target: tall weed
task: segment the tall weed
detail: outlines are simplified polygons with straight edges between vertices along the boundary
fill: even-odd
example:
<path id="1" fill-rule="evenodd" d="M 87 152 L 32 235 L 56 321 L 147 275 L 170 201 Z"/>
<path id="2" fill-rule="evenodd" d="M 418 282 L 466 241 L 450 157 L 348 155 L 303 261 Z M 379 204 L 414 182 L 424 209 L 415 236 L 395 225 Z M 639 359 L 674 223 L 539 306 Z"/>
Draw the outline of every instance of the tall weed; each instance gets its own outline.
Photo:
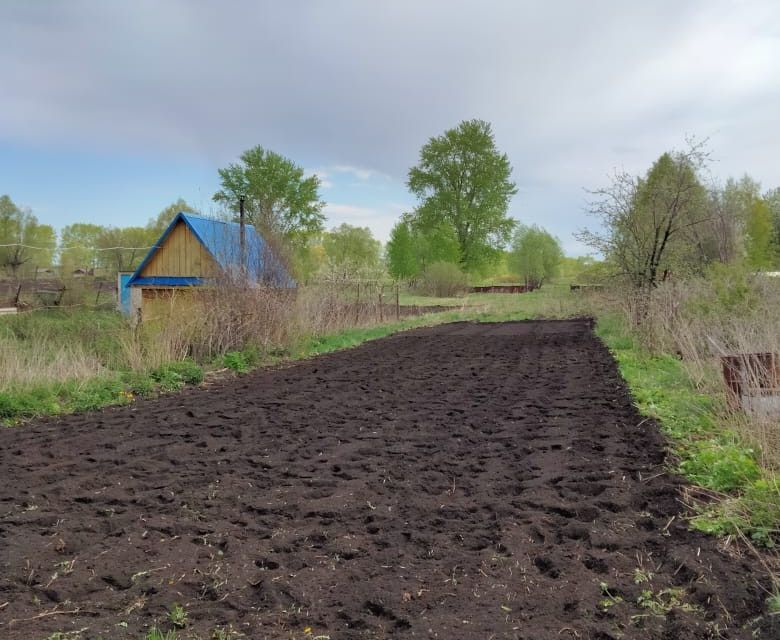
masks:
<path id="1" fill-rule="evenodd" d="M 739 268 L 719 265 L 712 268 L 706 277 L 693 278 L 685 281 L 664 283 L 647 300 L 646 314 L 635 330 L 642 346 L 655 353 L 672 353 L 679 357 L 696 385 L 703 391 L 724 400 L 727 392 L 723 377 L 722 356 L 759 353 L 780 353 L 780 279 L 751 273 Z M 734 411 L 735 406 L 723 419 L 753 444 L 766 465 L 780 468 L 780 417 L 752 412 Z M 752 374 L 755 379 L 769 377 L 770 373 L 754 367 Z M 628 318 L 630 313 L 628 304 L 623 304 Z"/>

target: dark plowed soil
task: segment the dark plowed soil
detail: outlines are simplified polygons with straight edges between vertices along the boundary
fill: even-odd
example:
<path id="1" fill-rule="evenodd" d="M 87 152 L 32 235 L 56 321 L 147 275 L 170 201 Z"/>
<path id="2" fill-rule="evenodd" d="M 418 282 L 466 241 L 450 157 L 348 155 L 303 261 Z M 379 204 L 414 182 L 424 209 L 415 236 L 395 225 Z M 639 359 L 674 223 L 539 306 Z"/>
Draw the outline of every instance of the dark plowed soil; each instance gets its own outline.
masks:
<path id="1" fill-rule="evenodd" d="M 499 639 L 720 638 L 780 637 L 762 615 L 764 577 L 752 562 L 722 554 L 715 540 L 687 531 L 678 501 L 680 481 L 663 473 L 664 448 L 656 426 L 635 413 L 608 351 L 594 338 L 586 321 L 456 324 L 401 334 L 351 350 L 134 406 L 9 429 L 0 433 L 0 638 L 37 640 L 57 631 L 84 629 L 83 638 L 138 639 L 153 621 L 165 623 L 167 607 L 180 602 L 189 613 L 189 624 L 178 638 L 210 638 L 213 627 L 230 625 L 250 638 L 301 638 L 327 635 L 333 640 L 375 638 Z"/>

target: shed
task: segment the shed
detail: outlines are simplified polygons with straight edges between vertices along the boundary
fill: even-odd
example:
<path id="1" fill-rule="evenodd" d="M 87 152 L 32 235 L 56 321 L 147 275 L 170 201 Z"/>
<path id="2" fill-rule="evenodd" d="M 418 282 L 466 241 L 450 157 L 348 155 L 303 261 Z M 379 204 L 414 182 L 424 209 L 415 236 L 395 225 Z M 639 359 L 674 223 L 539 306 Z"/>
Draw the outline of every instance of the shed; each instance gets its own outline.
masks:
<path id="1" fill-rule="evenodd" d="M 264 240 L 252 225 L 244 225 L 244 250 L 242 255 L 239 223 L 216 220 L 179 212 L 124 285 L 131 290 L 131 311 L 139 315 L 142 320 L 169 314 L 175 298 L 185 304 L 194 288 L 214 286 L 227 280 L 249 287 L 293 288 L 295 282 Z"/>

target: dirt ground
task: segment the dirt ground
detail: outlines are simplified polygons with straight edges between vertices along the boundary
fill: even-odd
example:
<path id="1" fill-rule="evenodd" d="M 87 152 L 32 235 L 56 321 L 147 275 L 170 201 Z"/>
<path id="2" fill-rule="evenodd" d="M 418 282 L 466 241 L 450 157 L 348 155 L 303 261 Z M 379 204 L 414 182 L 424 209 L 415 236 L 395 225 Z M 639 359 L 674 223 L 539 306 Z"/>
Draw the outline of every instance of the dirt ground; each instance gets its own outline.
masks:
<path id="1" fill-rule="evenodd" d="M 166 610 L 176 602 L 184 606 L 190 620 L 178 638 L 210 638 L 214 627 L 231 628 L 249 638 L 407 638 L 536 640 L 646 638 L 668 639 L 780 637 L 763 613 L 766 579 L 754 561 L 721 552 L 716 540 L 687 530 L 679 497 L 681 481 L 664 473 L 664 447 L 656 426 L 635 412 L 609 353 L 591 333 L 588 320 L 491 324 L 458 323 L 408 332 L 345 351 L 132 406 L 42 422 L 0 432 L 0 637 L 8 640 L 45 638 L 55 631 L 83 630 L 82 639 L 140 639 L 155 621 L 167 629 Z"/>

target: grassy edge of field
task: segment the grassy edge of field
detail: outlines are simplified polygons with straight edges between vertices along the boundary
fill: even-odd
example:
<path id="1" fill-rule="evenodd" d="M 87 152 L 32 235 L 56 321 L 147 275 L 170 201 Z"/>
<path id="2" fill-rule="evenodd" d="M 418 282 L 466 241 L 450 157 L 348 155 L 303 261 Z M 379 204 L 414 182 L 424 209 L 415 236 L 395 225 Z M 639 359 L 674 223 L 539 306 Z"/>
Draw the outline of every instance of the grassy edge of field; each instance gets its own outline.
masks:
<path id="1" fill-rule="evenodd" d="M 66 380 L 55 383 L 42 384 L 22 389 L 0 391 L 0 425 L 13 426 L 37 418 L 92 411 L 110 406 L 130 404 L 137 397 L 151 397 L 180 390 L 187 385 L 201 384 L 206 374 L 201 366 L 190 360 L 167 363 L 145 372 L 131 371 L 115 371 L 84 380 Z"/>
<path id="2" fill-rule="evenodd" d="M 618 313 L 603 312 L 598 315 L 596 333 L 613 353 L 640 412 L 656 419 L 670 441 L 676 462 L 675 470 L 706 492 L 698 492 L 698 513 L 691 525 L 710 534 L 742 536 L 761 546 L 771 546 L 780 536 L 780 482 L 777 476 L 759 465 L 759 453 L 729 428 L 723 417 L 722 399 L 698 393 L 680 361 L 672 355 L 653 355 L 642 349 Z M 150 397 L 179 390 L 188 385 L 200 384 L 212 369 L 228 367 L 238 374 L 279 363 L 299 360 L 353 347 L 406 330 L 456 321 L 498 321 L 537 318 L 571 317 L 582 314 L 560 288 L 550 288 L 518 297 L 491 297 L 464 298 L 459 310 L 425 314 L 373 326 L 352 328 L 329 334 L 306 336 L 284 349 L 266 354 L 253 350 L 229 353 L 207 368 L 187 360 L 168 363 L 146 372 L 114 372 L 84 381 L 67 381 L 14 392 L 0 392 L 0 419 L 6 424 L 15 424 L 31 418 L 95 410 L 110 406 L 128 404 L 138 397 Z M 430 299 L 416 299 L 412 302 L 430 303 Z"/>
<path id="3" fill-rule="evenodd" d="M 238 374 L 284 362 L 299 360 L 357 346 L 365 342 L 414 328 L 473 318 L 474 314 L 460 310 L 422 315 L 373 326 L 352 328 L 329 334 L 305 336 L 286 348 L 274 350 L 265 355 L 254 349 L 229 352 L 211 364 L 201 365 L 191 360 L 170 362 L 148 371 L 115 371 L 84 380 L 68 380 L 20 389 L 0 391 L 0 424 L 8 426 L 19 425 L 31 419 L 97 410 L 108 407 L 130 404 L 137 398 L 149 398 L 181 390 L 186 386 L 200 384 L 215 370 L 227 368 Z"/>
<path id="4" fill-rule="evenodd" d="M 146 371 L 110 371 L 85 380 L 66 380 L 19 389 L 0 390 L 0 425 L 13 426 L 38 418 L 78 413 L 129 404 L 137 398 L 149 398 L 181 390 L 186 386 L 200 384 L 216 370 L 228 368 L 238 374 L 285 362 L 299 360 L 353 347 L 406 330 L 456 321 L 497 321 L 538 317 L 546 314 L 540 311 L 540 303 L 546 303 L 550 296 L 550 290 L 543 293 L 528 294 L 521 310 L 512 304 L 505 304 L 505 296 L 499 295 L 500 304 L 483 305 L 484 296 L 470 301 L 468 297 L 443 300 L 410 296 L 405 296 L 404 304 L 427 304 L 433 306 L 460 306 L 459 310 L 435 312 L 370 326 L 355 327 L 332 333 L 304 336 L 287 346 L 264 353 L 252 348 L 241 351 L 232 351 L 210 363 L 202 365 L 190 360 L 170 362 Z M 556 307 L 549 315 L 558 315 L 560 310 Z"/>
<path id="5" fill-rule="evenodd" d="M 780 536 L 780 477 L 773 471 L 760 465 L 760 453 L 729 426 L 724 397 L 717 397 L 699 392 L 679 359 L 669 354 L 652 354 L 645 350 L 631 334 L 622 317 L 614 313 L 605 313 L 598 318 L 595 332 L 612 353 L 640 414 L 655 419 L 668 440 L 671 453 L 670 468 L 692 483 L 686 498 L 693 515 L 690 520 L 690 526 L 705 533 L 729 539 L 737 539 L 750 546 L 774 549 Z M 780 579 L 776 567 L 765 565 L 775 585 L 775 592 L 767 597 L 768 612 L 780 615 Z"/>

